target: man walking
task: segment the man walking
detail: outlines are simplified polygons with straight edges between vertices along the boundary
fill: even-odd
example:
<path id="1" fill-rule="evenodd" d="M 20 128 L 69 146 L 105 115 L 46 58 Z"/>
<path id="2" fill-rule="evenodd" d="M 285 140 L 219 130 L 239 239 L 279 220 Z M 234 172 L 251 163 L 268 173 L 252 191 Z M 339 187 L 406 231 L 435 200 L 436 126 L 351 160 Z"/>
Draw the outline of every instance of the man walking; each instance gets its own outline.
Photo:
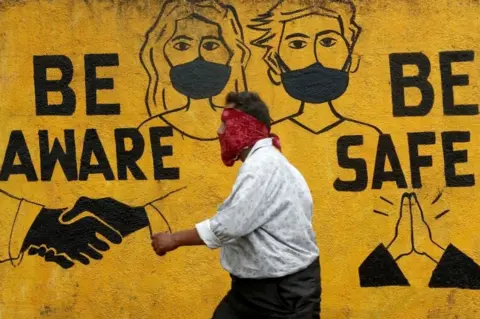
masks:
<path id="1" fill-rule="evenodd" d="M 238 159 L 243 162 L 230 195 L 219 208 L 215 216 L 200 223 L 191 229 L 173 233 L 157 233 L 152 236 L 152 245 L 156 253 L 161 256 L 182 246 L 205 245 L 211 249 L 222 248 L 221 264 L 231 274 L 232 282 L 231 289 L 215 310 L 213 319 L 258 318 L 319 318 L 321 292 L 319 254 L 312 225 L 312 197 L 306 181 L 298 170 L 282 155 L 279 138 L 270 133 L 270 118 L 267 106 L 256 93 L 242 92 L 228 94 L 218 133 L 221 146 L 221 157 L 225 165 L 232 166 Z"/>

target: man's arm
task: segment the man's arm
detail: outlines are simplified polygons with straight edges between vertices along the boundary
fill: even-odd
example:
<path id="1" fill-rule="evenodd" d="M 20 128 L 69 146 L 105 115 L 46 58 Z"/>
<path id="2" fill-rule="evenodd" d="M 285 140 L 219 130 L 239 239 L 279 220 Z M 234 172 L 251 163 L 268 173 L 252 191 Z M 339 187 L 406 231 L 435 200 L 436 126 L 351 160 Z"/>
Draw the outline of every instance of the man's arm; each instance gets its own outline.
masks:
<path id="1" fill-rule="evenodd" d="M 173 233 L 172 238 L 174 242 L 177 247 L 186 246 L 192 246 L 205 245 L 205 243 L 201 238 L 198 232 L 194 227 L 193 229 L 185 230 Z"/>
<path id="2" fill-rule="evenodd" d="M 254 173 L 248 171 L 239 174 L 234 186 L 231 194 L 220 207 L 215 216 L 196 225 L 196 229 L 199 235 L 209 248 L 214 249 L 221 247 L 233 241 L 237 238 L 245 236 L 260 227 L 272 217 L 273 209 L 265 211 L 261 206 L 266 206 L 265 201 L 268 201 L 268 194 L 270 187 L 275 187 L 270 180 L 266 180 L 265 176 L 273 176 L 265 171 Z"/>
<path id="3" fill-rule="evenodd" d="M 174 234 L 166 233 L 158 233 L 151 236 L 152 242 L 152 246 L 155 252 L 160 256 L 164 256 L 167 252 L 172 251 L 182 246 L 188 246 L 205 245 L 205 242 L 201 238 L 199 234 L 195 228 L 191 229 L 185 230 L 173 233 Z"/>
<path id="4" fill-rule="evenodd" d="M 260 209 L 262 203 L 267 200 L 268 188 L 272 186 L 270 181 L 263 178 L 261 174 L 254 174 L 250 172 L 241 172 L 237 178 L 231 194 L 220 207 L 215 216 L 200 223 L 193 229 L 176 232 L 172 234 L 162 233 L 157 233 L 152 236 L 152 245 L 158 255 L 163 255 L 167 252 L 183 246 L 204 245 L 212 249 L 221 247 L 237 238 L 247 235 L 262 225 L 273 216 Z M 264 172 L 271 176 L 271 172 Z"/>

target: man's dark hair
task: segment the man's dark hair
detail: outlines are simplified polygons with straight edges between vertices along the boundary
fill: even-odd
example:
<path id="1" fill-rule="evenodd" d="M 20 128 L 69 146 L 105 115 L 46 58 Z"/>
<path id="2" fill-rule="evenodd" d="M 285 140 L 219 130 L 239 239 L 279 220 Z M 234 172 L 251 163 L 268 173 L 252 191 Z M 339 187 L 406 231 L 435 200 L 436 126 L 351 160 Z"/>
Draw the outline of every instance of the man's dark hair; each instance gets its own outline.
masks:
<path id="1" fill-rule="evenodd" d="M 262 100 L 257 93 L 251 92 L 230 92 L 226 98 L 226 104 L 234 104 L 234 108 L 235 108 L 254 117 L 258 120 L 263 123 L 270 129 L 271 121 L 268 108 L 266 104 Z"/>

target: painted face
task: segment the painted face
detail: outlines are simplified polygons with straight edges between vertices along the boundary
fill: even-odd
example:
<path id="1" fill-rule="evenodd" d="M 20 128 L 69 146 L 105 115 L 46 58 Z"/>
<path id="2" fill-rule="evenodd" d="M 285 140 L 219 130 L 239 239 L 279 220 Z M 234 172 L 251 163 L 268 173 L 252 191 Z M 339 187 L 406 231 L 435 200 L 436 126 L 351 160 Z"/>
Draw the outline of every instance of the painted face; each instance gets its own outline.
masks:
<path id="1" fill-rule="evenodd" d="M 342 34 L 341 27 L 338 19 L 326 16 L 315 14 L 296 19 L 285 23 L 279 47 L 279 54 L 284 63 L 288 66 L 290 70 L 297 70 L 305 68 L 317 62 L 328 68 L 341 70 L 345 64 L 349 55 L 349 47 L 348 43 Z"/>
<path id="2" fill-rule="evenodd" d="M 348 86 L 348 65 L 350 55 L 348 43 L 341 33 L 341 27 L 338 19 L 320 15 L 312 14 L 312 15 L 296 19 L 285 23 L 279 48 L 279 63 L 282 70 L 281 79 L 286 92 L 299 101 L 317 104 L 328 102 L 340 97 L 346 90 Z"/>
<path id="3" fill-rule="evenodd" d="M 203 99 L 215 96 L 222 92 L 227 84 L 231 74 L 231 67 L 228 65 L 233 54 L 219 34 L 221 33 L 218 25 L 207 23 L 196 18 L 191 17 L 176 22 L 176 30 L 173 36 L 165 45 L 164 50 L 167 61 L 171 65 L 170 78 L 173 86 L 176 90 L 184 95 L 193 99 Z"/>
<path id="4" fill-rule="evenodd" d="M 225 43 L 221 35 L 220 27 L 218 25 L 205 22 L 193 17 L 190 17 L 176 22 L 175 32 L 171 38 L 166 44 L 164 48 L 165 57 L 172 68 L 173 67 L 190 62 L 200 57 L 205 61 L 220 64 L 227 65 L 233 55 L 230 49 Z"/>

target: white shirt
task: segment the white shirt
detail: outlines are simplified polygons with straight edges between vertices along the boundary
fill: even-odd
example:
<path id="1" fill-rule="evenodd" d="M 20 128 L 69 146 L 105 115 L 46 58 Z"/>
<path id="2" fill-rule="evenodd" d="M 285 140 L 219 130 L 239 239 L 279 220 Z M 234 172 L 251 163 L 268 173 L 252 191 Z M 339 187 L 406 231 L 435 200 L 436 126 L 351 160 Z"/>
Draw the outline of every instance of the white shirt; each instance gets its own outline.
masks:
<path id="1" fill-rule="evenodd" d="M 272 144 L 272 140 L 268 138 L 257 142 L 241 167 L 231 193 L 219 208 L 215 216 L 196 225 L 197 232 L 210 249 L 222 248 L 221 261 L 223 267 L 232 275 L 242 278 L 267 278 L 282 277 L 302 270 L 309 266 L 319 255 L 312 224 L 312 197 L 308 186 L 303 176 Z"/>

